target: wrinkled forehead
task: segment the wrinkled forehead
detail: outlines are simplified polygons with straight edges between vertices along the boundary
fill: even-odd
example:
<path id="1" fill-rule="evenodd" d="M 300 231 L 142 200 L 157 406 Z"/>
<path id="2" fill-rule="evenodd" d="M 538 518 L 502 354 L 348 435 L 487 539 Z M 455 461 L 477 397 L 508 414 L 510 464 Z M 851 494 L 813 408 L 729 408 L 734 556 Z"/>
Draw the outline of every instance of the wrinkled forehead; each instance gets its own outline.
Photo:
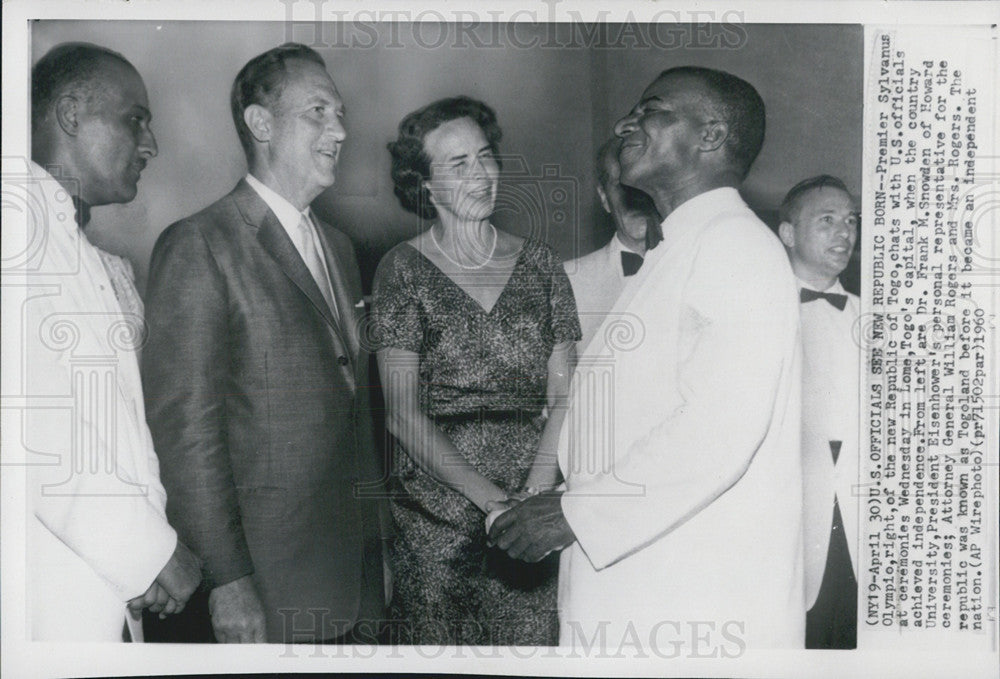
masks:
<path id="1" fill-rule="evenodd" d="M 282 99 L 287 94 L 300 98 L 311 95 L 321 96 L 336 103 L 342 103 L 340 95 L 333 80 L 324 67 L 317 63 L 304 59 L 294 58 L 287 61 L 285 65 L 284 85 L 282 93 Z"/>
<path id="2" fill-rule="evenodd" d="M 453 156 L 471 152 L 476 153 L 489 146 L 489 142 L 484 132 L 477 122 L 467 116 L 463 116 L 445 121 L 425 134 L 423 141 L 424 151 L 434 162 L 441 162 Z"/>
<path id="3" fill-rule="evenodd" d="M 714 99 L 711 91 L 701 79 L 691 74 L 675 73 L 660 76 L 648 86 L 642 95 L 642 99 L 658 98 L 681 103 L 707 105 L 711 105 Z"/>
<path id="4" fill-rule="evenodd" d="M 102 57 L 94 75 L 94 90 L 92 94 L 96 100 L 103 102 L 117 101 L 125 105 L 138 105 L 148 108 L 149 104 L 147 92 L 142 77 L 131 64 L 115 57 L 108 55 Z"/>
<path id="5" fill-rule="evenodd" d="M 798 200 L 800 212 L 808 211 L 812 213 L 817 213 L 829 211 L 844 212 L 858 212 L 857 203 L 849 193 L 835 186 L 820 186 L 803 193 Z"/>

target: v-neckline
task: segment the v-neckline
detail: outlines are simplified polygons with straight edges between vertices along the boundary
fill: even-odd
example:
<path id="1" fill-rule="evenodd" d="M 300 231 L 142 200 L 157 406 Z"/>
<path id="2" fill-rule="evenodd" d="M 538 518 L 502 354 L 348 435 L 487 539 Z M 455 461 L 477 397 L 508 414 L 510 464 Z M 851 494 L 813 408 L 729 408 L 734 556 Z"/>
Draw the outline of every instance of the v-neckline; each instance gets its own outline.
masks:
<path id="1" fill-rule="evenodd" d="M 528 245 L 527 238 L 522 244 L 516 260 L 499 294 L 491 307 L 487 309 L 474 297 L 470 294 L 448 274 L 418 248 L 408 242 L 404 243 L 411 248 L 441 276 L 445 279 L 486 316 L 490 316 L 499 305 L 506 293 L 514 276 L 521 264 Z"/>

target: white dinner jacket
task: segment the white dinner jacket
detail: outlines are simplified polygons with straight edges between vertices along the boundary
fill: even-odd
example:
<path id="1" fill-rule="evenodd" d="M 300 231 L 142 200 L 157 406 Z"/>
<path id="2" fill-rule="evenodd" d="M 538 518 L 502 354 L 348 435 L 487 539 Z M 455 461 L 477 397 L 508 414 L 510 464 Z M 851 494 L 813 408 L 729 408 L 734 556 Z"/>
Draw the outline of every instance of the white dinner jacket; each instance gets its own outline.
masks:
<path id="1" fill-rule="evenodd" d="M 604 321 L 608 313 L 614 306 L 628 279 L 623 273 L 620 253 L 626 249 L 616 234 L 602 248 L 583 256 L 564 262 L 564 267 L 572 287 L 582 331 L 581 340 L 576 343 L 577 356 L 581 354 Z"/>
<path id="2" fill-rule="evenodd" d="M 720 633 L 736 639 L 727 649 L 804 646 L 802 566 L 800 432 L 800 344 L 797 294 L 790 266 L 777 238 L 745 205 L 734 188 L 721 188 L 701 194 L 680 206 L 663 221 L 664 241 L 649 253 L 642 268 L 628 283 L 605 324 L 627 320 L 607 347 L 595 338 L 580 358 L 558 452 L 568 491 L 562 497 L 563 511 L 578 540 L 562 553 L 559 584 L 560 644 L 572 646 L 590 642 L 601 632 L 611 645 L 627 637 L 668 652 L 673 639 L 691 645 L 692 620 L 712 625 L 717 642 Z"/>
<path id="3" fill-rule="evenodd" d="M 148 430 L 136 353 L 145 335 L 141 317 L 123 312 L 97 250 L 77 228 L 71 199 L 41 167 L 31 164 L 34 181 L 29 188 L 37 205 L 45 207 L 44 247 L 39 249 L 26 280 L 33 291 L 25 307 L 27 360 L 24 381 L 29 406 L 25 415 L 25 448 L 32 452 L 28 491 L 30 511 L 27 541 L 28 615 L 33 640 L 121 641 L 127 600 L 144 593 L 170 557 L 176 545 L 176 534 L 165 519 L 165 492 L 159 480 L 159 465 Z M 142 631 L 140 626 L 132 626 L 134 636 Z"/>
<path id="4" fill-rule="evenodd" d="M 859 469 L 859 416 L 861 359 L 859 339 L 855 337 L 855 326 L 860 314 L 859 297 L 849 293 L 838 282 L 825 292 L 847 295 L 845 310 L 840 311 L 823 299 L 803 303 L 800 308 L 803 341 L 802 456 L 803 467 L 806 607 L 811 608 L 817 599 L 825 570 L 835 498 L 840 509 L 854 573 L 857 578 L 857 551 L 859 500 L 857 489 Z M 829 443 L 832 439 L 843 442 L 835 464 Z M 798 281 L 800 287 L 812 287 Z"/>

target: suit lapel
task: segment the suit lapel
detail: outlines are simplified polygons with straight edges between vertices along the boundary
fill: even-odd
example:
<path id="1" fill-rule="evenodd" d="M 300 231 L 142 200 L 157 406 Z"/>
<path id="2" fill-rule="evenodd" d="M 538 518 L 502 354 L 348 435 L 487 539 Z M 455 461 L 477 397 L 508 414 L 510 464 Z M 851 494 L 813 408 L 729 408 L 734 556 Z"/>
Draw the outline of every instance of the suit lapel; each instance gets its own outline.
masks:
<path id="1" fill-rule="evenodd" d="M 257 237 L 263 248 L 277 263 L 284 273 L 309 300 L 330 326 L 340 346 L 338 351 L 345 351 L 348 346 L 344 332 L 322 295 L 316 283 L 291 240 L 277 218 L 255 191 L 242 179 L 232 195 L 245 221 L 257 229 Z"/>

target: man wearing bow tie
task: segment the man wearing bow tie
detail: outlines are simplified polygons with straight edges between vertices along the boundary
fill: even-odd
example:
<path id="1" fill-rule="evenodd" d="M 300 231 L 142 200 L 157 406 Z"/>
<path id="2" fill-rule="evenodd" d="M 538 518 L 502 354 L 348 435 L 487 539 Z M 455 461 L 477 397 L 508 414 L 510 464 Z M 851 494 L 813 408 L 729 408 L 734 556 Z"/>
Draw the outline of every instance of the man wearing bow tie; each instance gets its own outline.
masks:
<path id="1" fill-rule="evenodd" d="M 570 280 L 577 305 L 582 331 L 582 338 L 577 344 L 577 356 L 583 352 L 619 296 L 626 283 L 640 268 L 648 248 L 655 246 L 659 239 L 658 230 L 660 218 L 651 200 L 644 192 L 620 184 L 621 169 L 618 160 L 620 139 L 613 138 L 602 145 L 598 152 L 597 163 L 598 194 L 603 208 L 612 218 L 615 226 L 615 234 L 605 246 L 587 255 L 565 262 L 564 266 Z"/>
<path id="2" fill-rule="evenodd" d="M 802 181 L 789 191 L 780 208 L 779 236 L 786 247 L 800 290 L 800 313 L 803 345 L 802 458 L 803 469 L 806 605 L 806 648 L 856 648 L 857 600 L 857 497 L 851 492 L 858 475 L 858 421 L 860 353 L 853 329 L 859 314 L 859 297 L 846 292 L 838 278 L 849 262 L 857 237 L 858 209 L 842 181 L 826 174 Z"/>
<path id="3" fill-rule="evenodd" d="M 84 642 L 143 641 L 139 612 L 143 607 L 161 615 L 180 612 L 202 579 L 199 561 L 168 522 L 157 457 L 144 416 L 138 357 L 143 331 L 143 307 L 133 281 L 130 263 L 91 244 L 90 208 L 131 202 L 136 196 L 142 170 L 159 151 L 151 126 L 150 102 L 141 75 L 123 55 L 98 45 L 76 42 L 60 44 L 41 57 L 32 69 L 32 160 L 24 179 L 27 203 L 46 212 L 27 211 L 29 222 L 10 224 L 36 243 L 23 280 L 35 291 L 26 301 L 23 334 L 26 344 L 24 393 L 45 405 L 25 408 L 25 448 L 39 453 L 28 469 L 30 520 L 27 527 L 28 620 L 34 642 Z M 4 177 L 5 221 L 8 188 Z M 126 601 L 131 614 L 126 622 Z"/>

